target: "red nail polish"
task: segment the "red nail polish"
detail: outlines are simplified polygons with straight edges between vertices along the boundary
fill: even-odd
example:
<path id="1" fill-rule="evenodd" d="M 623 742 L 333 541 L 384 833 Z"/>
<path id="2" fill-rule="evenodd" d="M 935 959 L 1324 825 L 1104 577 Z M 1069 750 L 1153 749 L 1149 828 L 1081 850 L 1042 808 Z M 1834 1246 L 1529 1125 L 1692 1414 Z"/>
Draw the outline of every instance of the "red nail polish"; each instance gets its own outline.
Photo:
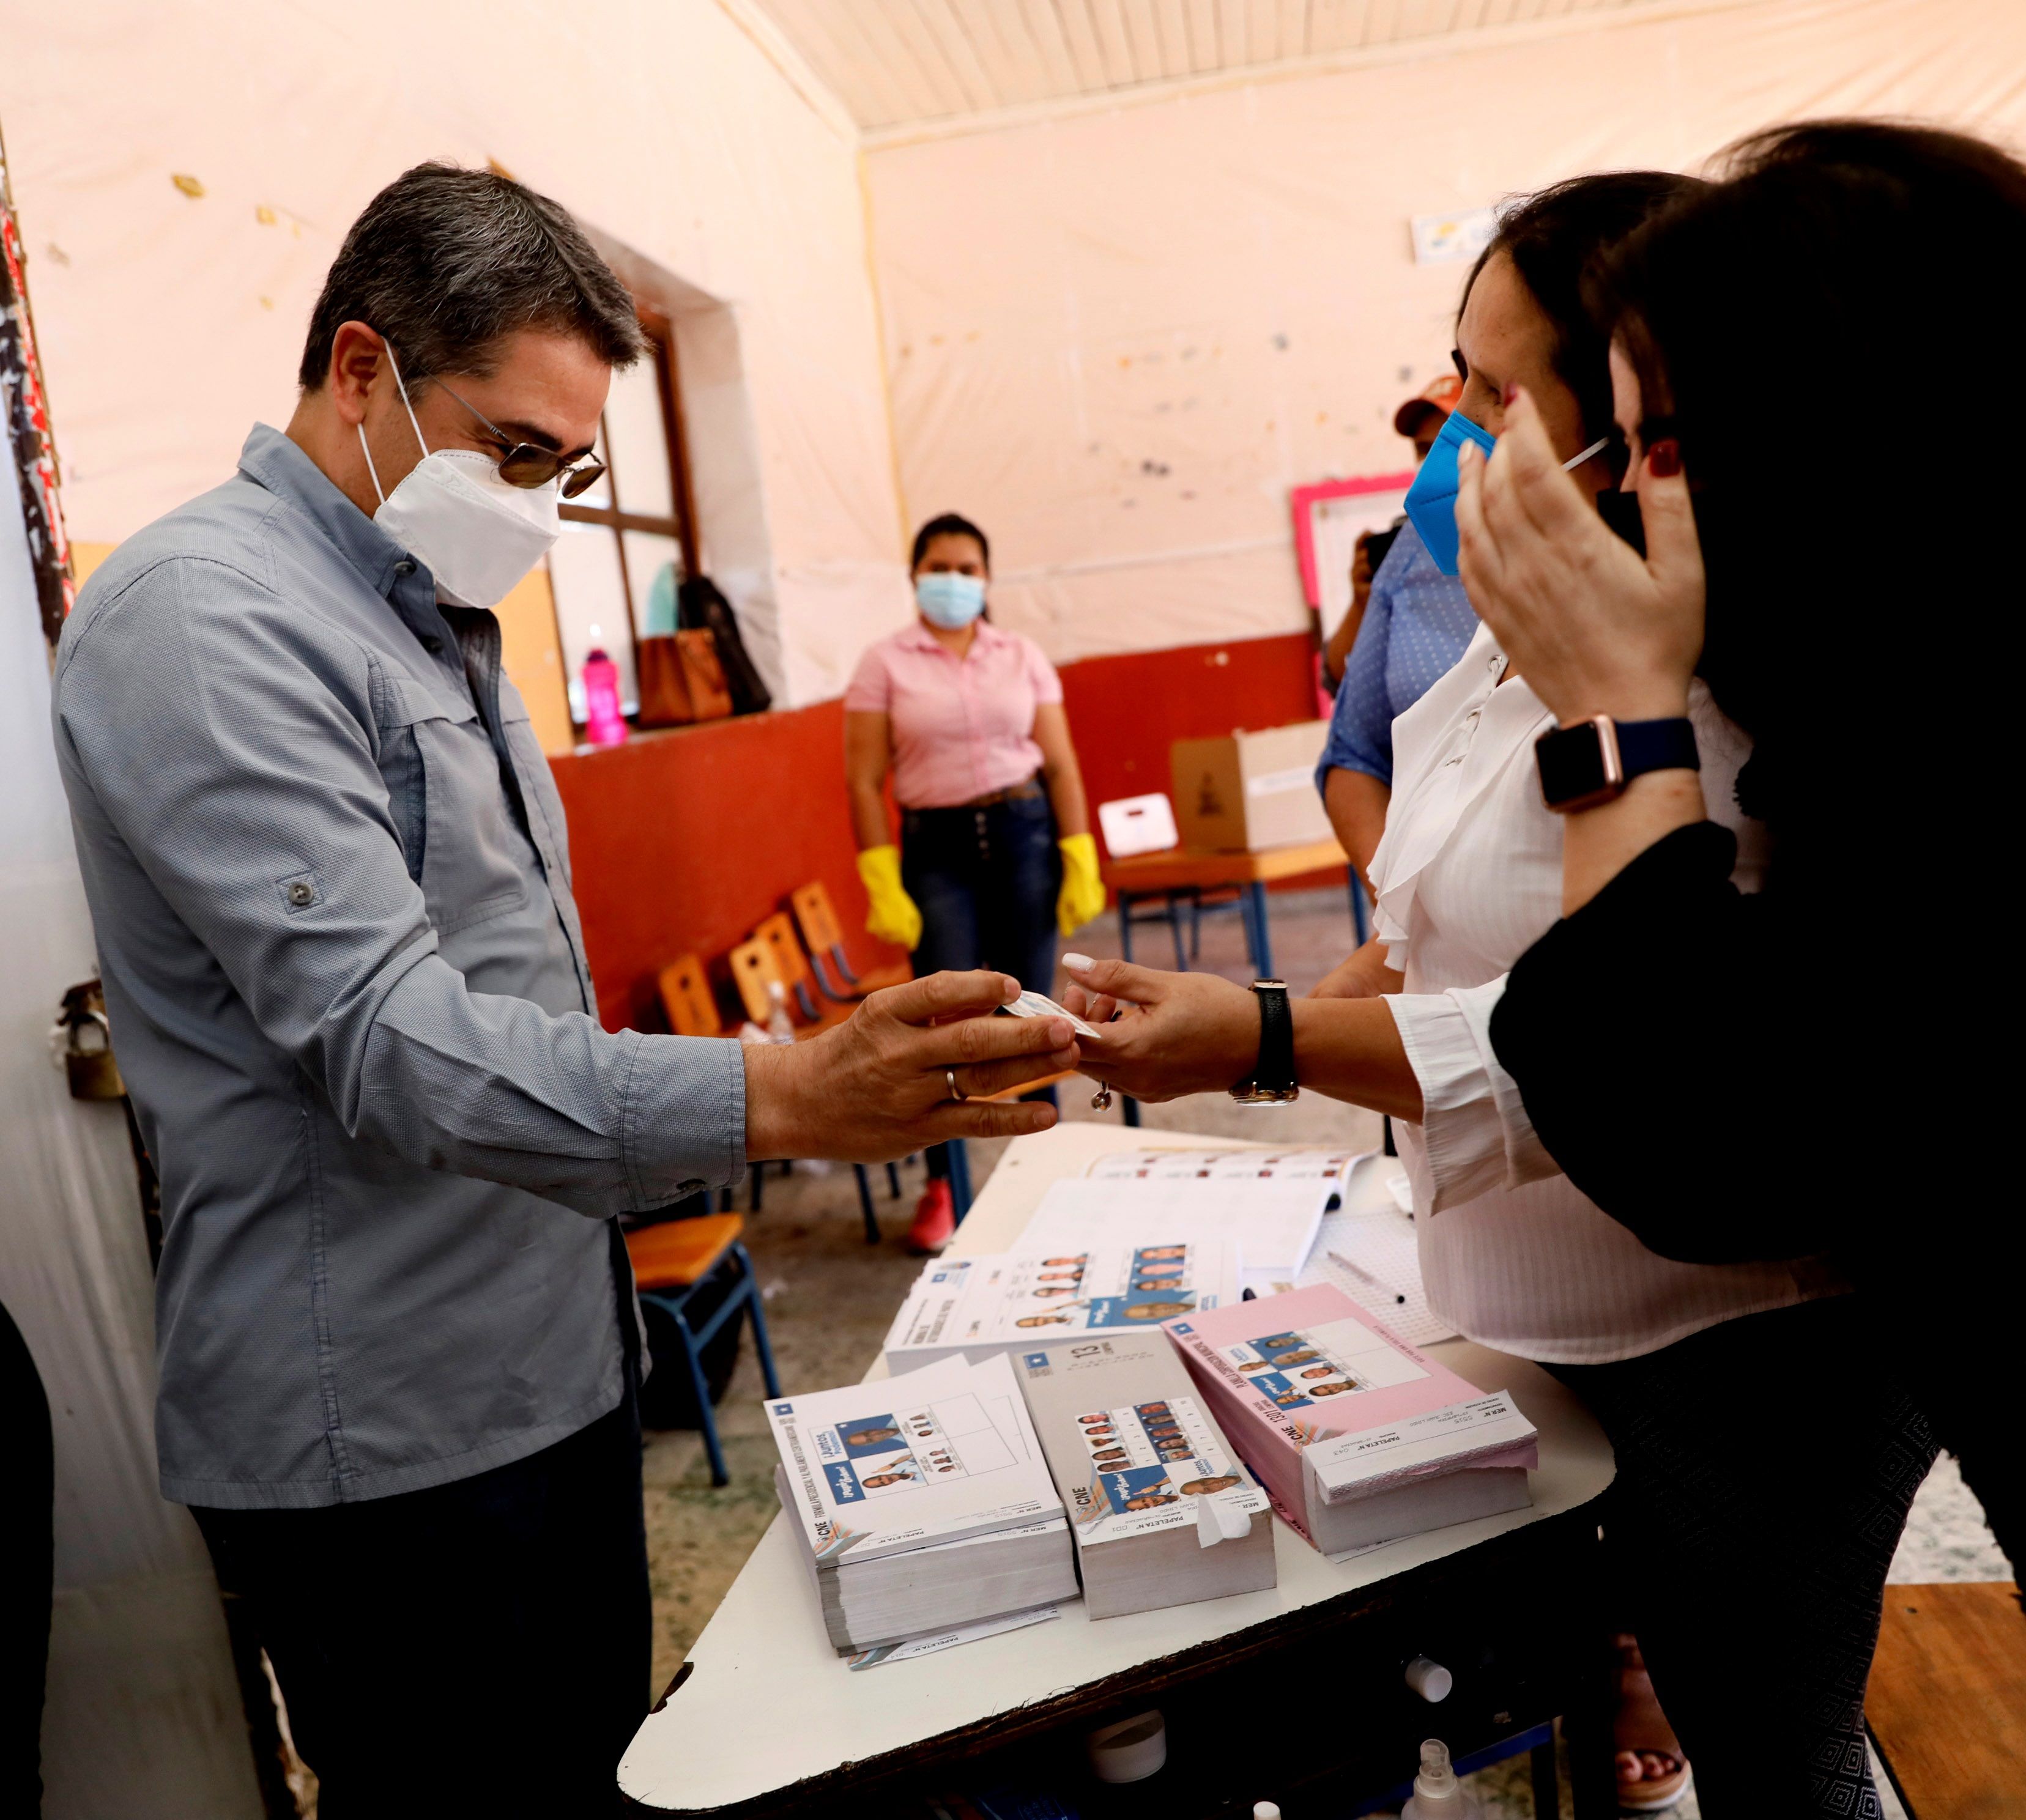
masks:
<path id="1" fill-rule="evenodd" d="M 1656 478 L 1671 478 L 1678 475 L 1681 466 L 1680 454 L 1678 441 L 1671 437 L 1656 442 L 1648 451 L 1647 464 L 1649 472 Z"/>

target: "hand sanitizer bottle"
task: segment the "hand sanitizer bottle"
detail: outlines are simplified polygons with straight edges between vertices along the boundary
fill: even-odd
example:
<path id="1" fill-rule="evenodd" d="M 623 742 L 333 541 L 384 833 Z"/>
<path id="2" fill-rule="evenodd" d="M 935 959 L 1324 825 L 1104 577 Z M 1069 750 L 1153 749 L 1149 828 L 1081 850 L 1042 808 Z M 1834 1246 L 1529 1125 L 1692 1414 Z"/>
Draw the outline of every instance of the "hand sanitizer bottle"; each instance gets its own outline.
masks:
<path id="1" fill-rule="evenodd" d="M 1429 1739 L 1422 1743 L 1420 1769 L 1413 1783 L 1414 1793 L 1402 1810 L 1402 1820 L 1481 1820 L 1482 1810 L 1479 1803 L 1463 1789 L 1453 1770 L 1447 1746 L 1442 1740 Z"/>

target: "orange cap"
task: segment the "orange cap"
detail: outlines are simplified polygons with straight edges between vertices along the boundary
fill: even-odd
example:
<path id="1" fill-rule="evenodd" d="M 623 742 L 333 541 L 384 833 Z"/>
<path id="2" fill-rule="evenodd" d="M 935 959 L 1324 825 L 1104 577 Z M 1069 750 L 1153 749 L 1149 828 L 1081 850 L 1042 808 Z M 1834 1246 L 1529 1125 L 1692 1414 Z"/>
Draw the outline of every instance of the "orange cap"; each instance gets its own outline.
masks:
<path id="1" fill-rule="evenodd" d="M 1396 412 L 1393 424 L 1398 435 L 1411 437 L 1431 412 L 1445 418 L 1455 408 L 1461 396 L 1463 381 L 1453 373 L 1440 375 L 1418 394 L 1402 404 Z"/>

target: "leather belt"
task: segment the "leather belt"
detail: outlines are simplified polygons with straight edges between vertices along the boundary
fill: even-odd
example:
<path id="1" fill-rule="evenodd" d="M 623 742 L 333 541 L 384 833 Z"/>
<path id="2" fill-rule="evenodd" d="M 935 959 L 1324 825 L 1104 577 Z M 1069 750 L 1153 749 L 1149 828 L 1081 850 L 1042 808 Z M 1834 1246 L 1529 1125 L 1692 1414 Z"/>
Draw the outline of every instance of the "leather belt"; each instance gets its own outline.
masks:
<path id="1" fill-rule="evenodd" d="M 1030 800 L 1044 794 L 1037 774 L 1019 784 L 956 804 L 933 807 L 904 809 L 904 814 L 918 817 L 953 814 L 982 810 L 1011 801 Z"/>

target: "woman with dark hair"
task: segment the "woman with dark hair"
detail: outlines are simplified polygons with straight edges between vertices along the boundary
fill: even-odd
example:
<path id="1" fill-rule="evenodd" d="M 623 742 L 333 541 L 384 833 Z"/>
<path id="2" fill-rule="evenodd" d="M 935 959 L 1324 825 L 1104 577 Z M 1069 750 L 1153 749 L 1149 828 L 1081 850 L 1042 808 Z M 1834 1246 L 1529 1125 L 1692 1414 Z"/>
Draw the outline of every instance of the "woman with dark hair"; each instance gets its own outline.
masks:
<path id="1" fill-rule="evenodd" d="M 872 645 L 860 660 L 845 697 L 846 776 L 860 873 L 870 897 L 869 932 L 914 952 L 917 974 L 990 964 L 1044 994 L 1054 986 L 1056 932 L 1066 936 L 1101 912 L 1105 900 L 1083 787 L 1056 671 L 1033 641 L 992 626 L 986 612 L 990 557 L 985 534 L 967 518 L 948 513 L 925 523 L 915 538 L 911 560 L 917 623 Z M 928 1150 L 929 1184 L 917 1207 L 908 1242 L 918 1252 L 940 1252 L 956 1228 L 946 1148 Z M 892 840 L 884 793 L 890 770 L 903 823 L 899 847 Z"/>
<path id="2" fill-rule="evenodd" d="M 1879 694 L 1880 660 L 1913 653 L 1909 612 L 1945 605 L 1951 648 L 2003 659 L 2022 592 L 2017 553 L 2000 531 L 2017 508 L 2013 467 L 1997 447 L 1942 450 L 1963 351 L 1998 347 L 2026 289 L 2026 165 L 1975 138 L 1884 123 L 1829 121 L 1773 131 L 1733 149 L 1728 177 L 1631 240 L 1599 276 L 1598 313 L 1615 331 L 1616 405 L 1637 498 L 1619 542 L 1554 471 L 1553 436 L 1523 399 L 1498 461 L 1465 469 L 1464 568 L 1473 596 L 1564 729 L 1540 754 L 1543 784 L 1566 807 L 1563 918 L 1515 966 L 1493 1035 L 1536 1127 L 1573 1177 L 1653 1248 L 1674 1257 L 1722 1260 L 1825 1248 L 1858 1282 L 1879 1369 L 1905 1373 L 2017 1566 L 2026 1540 L 2016 1417 L 1998 1337 L 2017 1323 L 2017 1238 L 1995 1191 L 2011 1184 L 1996 1149 L 2017 1122 L 2009 1020 L 1950 981 L 2004 967 L 2015 948 L 2016 899 L 1984 855 L 2004 825 L 2018 741 L 2009 704 L 1930 691 L 1901 739 L 1853 759 L 1852 732 Z M 1676 721 L 1699 676 L 1758 742 L 1737 793 L 1774 842 L 1765 890 L 1744 896 L 1730 887 L 1731 837 L 1710 818 L 1724 807 L 1688 752 L 1670 767 L 1604 775 L 1598 753 L 1629 726 Z M 1903 880 L 1923 960 L 1954 964 L 1910 991 L 1858 905 L 1866 882 L 1888 866 Z M 1903 1083 L 1942 1138 L 1914 1182 L 1899 1182 L 1866 1086 Z M 1851 1596 L 1848 1702 L 1858 1712 L 1878 1605 Z M 1918 525 L 1884 518 L 1880 494 L 1924 467 L 1932 474 Z M 1814 381 L 1788 436 L 1769 442 L 1764 400 L 1794 394 L 1799 359 Z"/>
<path id="3" fill-rule="evenodd" d="M 1565 1173 L 1494 1050 L 1489 1029 L 1512 965 L 1553 923 L 1561 906 L 1563 823 L 1544 804 L 1534 771 L 1534 742 L 1556 724 L 1531 676 L 1486 627 L 1455 668 L 1395 724 L 1396 790 L 1372 868 L 1377 935 L 1337 976 L 1368 996 L 1289 1005 L 1291 1057 L 1262 1042 L 1280 1006 L 1217 979 L 1066 961 L 1100 1019 L 1124 999 L 1139 1007 L 1081 1045 L 1085 1072 L 1146 1098 L 1232 1086 L 1234 1092 L 1299 1085 L 1391 1113 L 1413 1187 L 1423 1272 L 1432 1306 L 1467 1337 L 1541 1362 L 1590 1399 L 1617 1452 L 1616 1507 L 1605 1527 L 1629 1634 L 1621 1644 L 1619 1796 L 1628 1807 L 1653 1811 L 1680 1798 L 1693 1757 L 1707 1813 L 1855 1813 L 1865 1765 L 1844 1654 L 1815 1647 L 1823 1614 L 1876 1601 L 1906 1508 L 1933 1450 L 1927 1430 L 1816 1237 L 1738 1258 L 1671 1257 L 1645 1245 Z M 1623 444 L 1612 422 L 1608 345 L 1581 294 L 1613 246 L 1695 197 L 1689 179 L 1628 173 L 1564 184 L 1512 211 L 1471 284 L 1457 326 L 1466 392 L 1409 497 L 1431 551 L 1442 542 L 1455 488 L 1443 447 L 1469 472 L 1514 409 L 1526 408 L 1565 507 L 1607 539 L 1596 500 L 1623 470 Z M 1761 836 L 1729 796 L 1751 744 L 1698 684 L 1685 701 L 1733 849 L 1723 876 L 1754 889 L 1765 859 Z M 1811 1423 L 1768 1421 L 1755 1404 L 1756 1386 L 1785 1381 L 1825 1406 Z M 1720 1120 L 1693 1134 L 1706 1177 L 1737 1167 L 1733 1129 Z M 1829 1594 L 1811 1573 L 1832 1562 L 1844 1587 Z M 1614 1056 L 1612 1064 L 1636 1082 L 1641 1063 Z"/>

